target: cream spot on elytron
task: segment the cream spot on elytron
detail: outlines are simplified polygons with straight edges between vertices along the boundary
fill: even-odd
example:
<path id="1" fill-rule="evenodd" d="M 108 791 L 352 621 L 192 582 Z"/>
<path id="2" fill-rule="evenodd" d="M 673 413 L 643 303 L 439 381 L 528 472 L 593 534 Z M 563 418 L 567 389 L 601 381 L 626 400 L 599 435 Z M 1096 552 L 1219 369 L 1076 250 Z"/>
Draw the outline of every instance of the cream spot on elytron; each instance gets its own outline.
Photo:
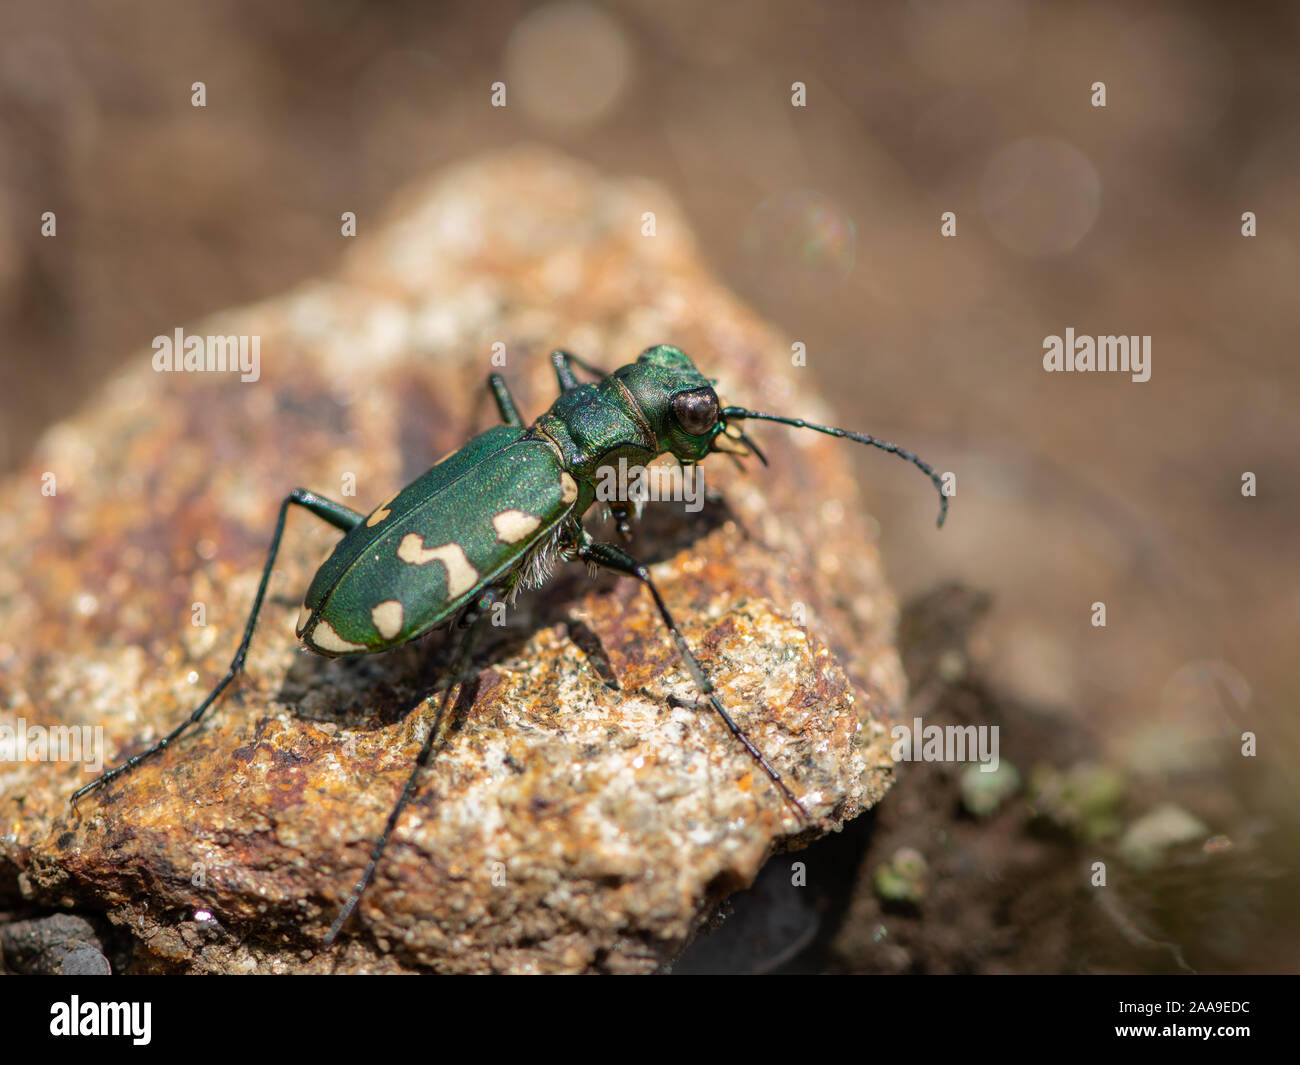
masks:
<path id="1" fill-rule="evenodd" d="M 510 509 L 497 514 L 493 519 L 493 525 L 499 540 L 505 543 L 517 543 L 536 530 L 540 523 L 540 518 L 517 509 Z"/>
<path id="2" fill-rule="evenodd" d="M 408 533 L 402 540 L 397 551 L 398 558 L 413 565 L 424 565 L 436 560 L 442 562 L 447 571 L 448 597 L 455 598 L 473 587 L 478 578 L 478 573 L 468 560 L 463 550 L 458 544 L 449 543 L 431 549 L 424 547 L 424 539 L 419 533 Z"/>
<path id="3" fill-rule="evenodd" d="M 392 513 L 388 508 L 401 490 L 392 495 L 369 516 L 366 522 L 366 527 L 373 527 L 386 519 Z"/>
<path id="4" fill-rule="evenodd" d="M 351 642 L 342 638 L 327 621 L 322 620 L 317 623 L 310 637 L 312 643 L 324 650 L 339 653 L 367 650 L 364 645 Z"/>
<path id="5" fill-rule="evenodd" d="M 380 603 L 371 609 L 371 617 L 376 629 L 384 639 L 389 640 L 394 639 L 401 630 L 404 618 L 404 610 L 402 605 L 397 599 L 391 599 Z"/>
<path id="6" fill-rule="evenodd" d="M 578 487 L 576 482 L 572 476 L 567 472 L 561 472 L 562 499 L 565 504 L 571 504 L 578 498 Z"/>
<path id="7" fill-rule="evenodd" d="M 310 618 L 311 610 L 305 602 L 304 602 L 298 615 L 295 625 L 295 631 L 297 636 L 301 637 Z"/>

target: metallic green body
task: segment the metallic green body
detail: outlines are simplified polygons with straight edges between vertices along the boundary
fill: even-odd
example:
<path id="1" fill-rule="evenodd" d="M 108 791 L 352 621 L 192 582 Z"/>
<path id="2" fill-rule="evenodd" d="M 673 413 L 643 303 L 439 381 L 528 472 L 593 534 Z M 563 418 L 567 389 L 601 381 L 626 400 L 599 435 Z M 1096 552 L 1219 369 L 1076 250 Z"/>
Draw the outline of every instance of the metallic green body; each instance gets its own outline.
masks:
<path id="1" fill-rule="evenodd" d="M 685 434 L 668 413 L 673 393 L 710 384 L 682 352 L 662 345 L 598 382 L 568 389 L 531 427 L 501 426 L 488 430 L 426 472 L 346 534 L 319 569 L 307 593 L 296 630 L 311 650 L 329 656 L 380 651 L 402 644 L 446 622 L 489 587 L 510 591 L 519 580 L 538 584 L 555 557 L 563 554 L 562 534 L 576 524 L 595 499 L 598 470 L 626 456 L 629 464 L 645 464 L 669 450 L 685 461 L 697 461 L 708 453 L 712 433 L 699 438 Z"/>
<path id="2" fill-rule="evenodd" d="M 499 583 L 537 541 L 547 536 L 574 508 L 575 499 L 565 502 L 561 467 L 552 447 L 540 440 L 526 439 L 524 429 L 504 426 L 489 430 L 434 467 L 371 514 L 369 519 L 346 534 L 320 569 L 307 592 L 299 635 L 311 649 L 329 655 L 384 650 L 414 638 L 446 621 L 487 585 Z M 503 540 L 492 520 L 507 510 L 537 519 L 535 530 L 521 540 Z M 385 631 L 373 615 L 378 605 L 399 603 L 401 621 Z M 390 617 L 398 616 L 395 608 L 387 607 Z"/>

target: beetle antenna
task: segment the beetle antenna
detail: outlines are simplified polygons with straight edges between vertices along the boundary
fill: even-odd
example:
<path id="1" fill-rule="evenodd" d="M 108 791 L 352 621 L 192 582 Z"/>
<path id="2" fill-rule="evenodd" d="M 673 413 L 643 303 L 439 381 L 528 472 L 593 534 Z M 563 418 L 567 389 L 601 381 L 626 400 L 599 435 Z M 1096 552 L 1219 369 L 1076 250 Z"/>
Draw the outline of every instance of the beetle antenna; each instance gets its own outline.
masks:
<path id="1" fill-rule="evenodd" d="M 932 467 L 914 454 L 895 445 L 868 435 L 839 428 L 815 424 L 800 418 L 793 418 L 749 410 L 743 407 L 729 406 L 721 411 L 722 418 L 739 420 L 752 419 L 772 421 L 798 428 L 805 428 L 839 438 L 847 438 L 895 454 L 916 466 L 929 476 L 939 493 L 941 501 L 937 525 L 941 528 L 947 515 L 948 501 L 941 477 Z"/>

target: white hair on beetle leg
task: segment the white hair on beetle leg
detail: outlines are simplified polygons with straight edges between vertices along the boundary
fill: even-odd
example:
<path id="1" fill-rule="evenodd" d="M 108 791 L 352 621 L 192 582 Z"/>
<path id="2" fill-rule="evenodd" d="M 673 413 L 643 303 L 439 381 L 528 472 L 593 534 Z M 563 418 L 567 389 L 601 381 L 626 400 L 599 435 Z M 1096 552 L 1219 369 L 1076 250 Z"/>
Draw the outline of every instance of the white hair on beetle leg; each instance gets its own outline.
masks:
<path id="1" fill-rule="evenodd" d="M 578 524 L 570 519 L 557 525 L 529 550 L 519 569 L 519 576 L 511 589 L 508 601 L 512 604 L 519 590 L 538 588 L 549 581 L 557 563 L 571 560 L 576 554 L 570 545 L 576 536 Z"/>

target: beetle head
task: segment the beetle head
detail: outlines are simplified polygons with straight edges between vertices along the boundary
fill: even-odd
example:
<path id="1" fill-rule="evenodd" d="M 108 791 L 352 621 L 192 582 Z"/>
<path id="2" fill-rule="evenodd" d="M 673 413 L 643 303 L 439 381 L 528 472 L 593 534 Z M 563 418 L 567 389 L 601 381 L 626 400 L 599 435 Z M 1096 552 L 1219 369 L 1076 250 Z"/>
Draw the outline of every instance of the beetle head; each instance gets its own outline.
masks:
<path id="1" fill-rule="evenodd" d="M 628 390 L 656 436 L 660 453 L 672 453 L 684 462 L 697 462 L 711 452 L 713 440 L 720 428 L 721 404 L 711 382 L 699 372 L 689 357 L 677 347 L 658 345 L 645 350 L 635 362 L 616 371 L 614 375 Z"/>

